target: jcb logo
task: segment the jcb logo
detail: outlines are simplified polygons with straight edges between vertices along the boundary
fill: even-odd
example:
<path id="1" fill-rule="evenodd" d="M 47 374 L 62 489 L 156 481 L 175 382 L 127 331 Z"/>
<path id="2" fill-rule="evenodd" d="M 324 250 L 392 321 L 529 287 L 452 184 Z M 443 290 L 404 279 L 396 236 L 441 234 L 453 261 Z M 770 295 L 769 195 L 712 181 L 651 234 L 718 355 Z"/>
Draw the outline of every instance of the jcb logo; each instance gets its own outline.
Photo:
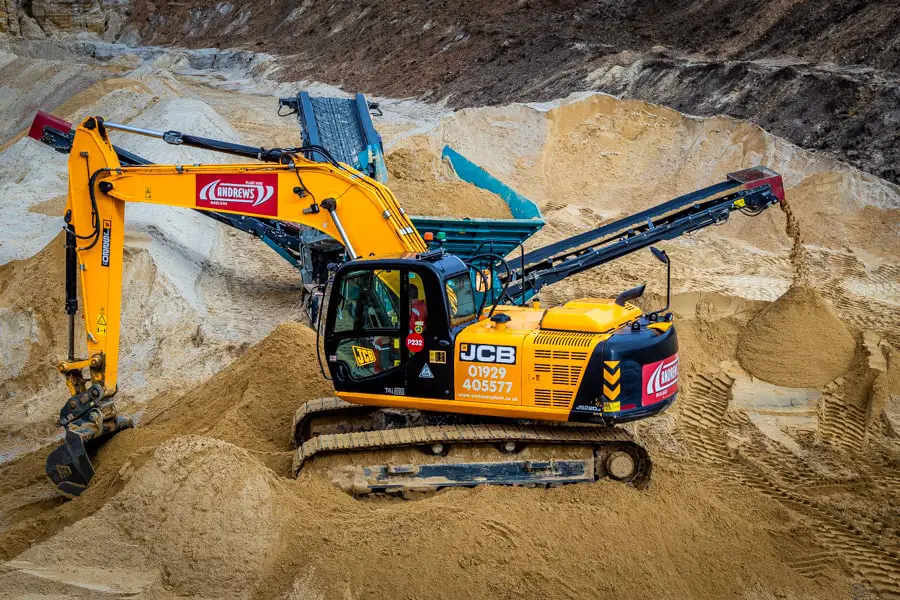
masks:
<path id="1" fill-rule="evenodd" d="M 512 346 L 500 346 L 485 344 L 464 344 L 460 344 L 460 356 L 460 361 L 505 364 L 516 364 L 516 347 Z"/>
<path id="2" fill-rule="evenodd" d="M 375 354 L 373 350 L 368 348 L 357 346 L 352 346 L 355 360 L 358 367 L 362 367 L 374 363 L 376 360 Z"/>

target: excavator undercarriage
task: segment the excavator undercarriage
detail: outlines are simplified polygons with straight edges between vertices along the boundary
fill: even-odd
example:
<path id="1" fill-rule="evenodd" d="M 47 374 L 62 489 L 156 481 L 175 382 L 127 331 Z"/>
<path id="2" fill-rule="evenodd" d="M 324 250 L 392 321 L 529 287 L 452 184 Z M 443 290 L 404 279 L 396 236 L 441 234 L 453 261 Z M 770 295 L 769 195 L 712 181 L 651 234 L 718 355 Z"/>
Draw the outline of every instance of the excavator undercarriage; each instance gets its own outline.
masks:
<path id="1" fill-rule="evenodd" d="M 305 403 L 294 416 L 294 447 L 293 472 L 297 477 L 310 462 L 328 455 L 344 455 L 343 464 L 332 464 L 326 468 L 333 481 L 351 494 L 425 492 L 450 487 L 465 487 L 487 483 L 503 485 L 544 486 L 550 487 L 572 483 L 590 483 L 606 477 L 642 488 L 649 484 L 652 467 L 650 456 L 624 429 L 616 427 L 524 420 L 515 420 L 423 411 L 366 407 L 351 404 L 336 398 L 324 398 Z M 406 448 L 413 452 L 396 453 Z"/>

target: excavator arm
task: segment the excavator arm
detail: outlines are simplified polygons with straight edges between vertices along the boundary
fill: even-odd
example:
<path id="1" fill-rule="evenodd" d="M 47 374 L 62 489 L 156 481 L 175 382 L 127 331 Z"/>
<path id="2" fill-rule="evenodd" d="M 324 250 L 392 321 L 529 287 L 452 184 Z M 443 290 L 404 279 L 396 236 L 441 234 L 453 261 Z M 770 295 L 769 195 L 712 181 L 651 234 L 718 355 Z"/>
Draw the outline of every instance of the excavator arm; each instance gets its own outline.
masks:
<path id="1" fill-rule="evenodd" d="M 172 139 L 178 132 L 159 133 L 105 122 L 90 116 L 75 131 L 68 165 L 69 183 L 66 211 L 66 309 L 69 320 L 69 354 L 58 368 L 65 377 L 71 396 L 60 412 L 59 424 L 66 430 L 66 441 L 49 456 L 45 471 L 61 490 L 76 496 L 94 475 L 84 443 L 133 425 L 128 418 L 118 414 L 113 401 L 117 388 L 125 212 L 127 202 L 142 202 L 221 213 L 267 218 L 309 226 L 343 243 L 350 258 L 424 252 L 426 245 L 388 188 L 337 162 L 313 162 L 302 157 L 302 149 L 251 149 L 259 158 L 271 162 L 222 165 L 149 165 L 123 166 L 108 136 L 111 129 Z M 81 283 L 87 358 L 76 360 L 74 348 L 77 279 Z M 175 142 L 198 146 L 248 156 L 247 148 L 183 135 Z"/>

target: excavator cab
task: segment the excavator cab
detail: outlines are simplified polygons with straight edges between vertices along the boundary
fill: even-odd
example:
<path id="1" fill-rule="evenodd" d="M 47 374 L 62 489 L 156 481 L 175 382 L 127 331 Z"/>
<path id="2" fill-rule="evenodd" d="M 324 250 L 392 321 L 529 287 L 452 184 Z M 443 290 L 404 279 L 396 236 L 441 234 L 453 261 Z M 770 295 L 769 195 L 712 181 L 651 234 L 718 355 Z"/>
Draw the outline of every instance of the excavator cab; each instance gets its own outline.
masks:
<path id="1" fill-rule="evenodd" d="M 327 295 L 329 299 L 320 329 L 324 334 L 324 356 L 339 398 L 354 404 L 514 418 L 573 421 L 609 424 L 644 418 L 666 409 L 674 400 L 677 389 L 677 339 L 670 314 L 645 315 L 631 302 L 643 293 L 644 285 L 623 292 L 614 299 L 583 299 L 552 308 L 495 303 L 509 286 L 493 284 L 479 290 L 479 284 L 496 280 L 496 274 L 440 251 L 357 260 L 337 266 Z"/>
<path id="2" fill-rule="evenodd" d="M 361 394 L 407 396 L 440 399 L 452 398 L 452 352 L 454 334 L 459 328 L 477 320 L 476 298 L 469 269 L 459 258 L 439 252 L 404 257 L 358 260 L 346 263 L 336 270 L 331 286 L 324 324 L 324 348 L 327 365 L 337 391 Z"/>

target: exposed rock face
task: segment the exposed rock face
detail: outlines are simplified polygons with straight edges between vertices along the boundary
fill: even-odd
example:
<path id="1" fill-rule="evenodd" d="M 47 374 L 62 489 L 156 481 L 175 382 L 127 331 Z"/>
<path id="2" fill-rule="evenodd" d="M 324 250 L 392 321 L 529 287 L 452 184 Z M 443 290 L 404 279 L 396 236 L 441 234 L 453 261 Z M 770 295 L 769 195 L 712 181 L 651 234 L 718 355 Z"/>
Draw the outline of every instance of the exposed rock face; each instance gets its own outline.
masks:
<path id="1" fill-rule="evenodd" d="M 0 34 L 29 39 L 38 39 L 50 34 L 85 32 L 101 33 L 106 41 L 112 41 L 118 36 L 130 11 L 128 0 L 33 0 L 29 2 L 25 0 L 0 0 Z"/>
<path id="2" fill-rule="evenodd" d="M 591 87 L 624 97 L 637 98 L 669 106 L 686 113 L 706 116 L 720 114 L 752 120 L 766 129 L 803 147 L 832 154 L 862 169 L 894 182 L 900 181 L 900 147 L 896 141 L 897 124 L 900 120 L 900 89 L 895 78 L 878 76 L 872 69 L 856 66 L 821 65 L 792 59 L 776 60 L 721 61 L 679 57 L 668 51 L 639 54 L 625 52 L 598 60 L 601 65 L 586 78 Z"/>
<path id="3" fill-rule="evenodd" d="M 19 27 L 16 8 L 17 0 L 0 0 L 0 35 L 7 34 L 13 36 L 19 36 Z"/>
<path id="4" fill-rule="evenodd" d="M 777 2 L 773 0 L 682 2 L 635 0 L 627 2 L 547 1 L 414 3 L 383 0 L 376 11 L 365 5 L 291 0 L 236 2 L 212 0 L 172 3 L 131 0 L 133 11 L 129 24 L 137 29 L 143 44 L 255 49 L 277 54 L 304 53 L 304 60 L 285 61 L 281 77 L 286 81 L 311 79 L 392 97 L 416 96 L 458 107 L 550 100 L 584 88 L 644 100 L 702 116 L 724 114 L 751 121 L 805 148 L 829 153 L 890 181 L 899 182 L 900 147 L 896 138 L 900 101 L 900 46 L 896 42 L 900 5 L 896 0 Z"/>
<path id="5" fill-rule="evenodd" d="M 61 31 L 91 31 L 99 33 L 103 31 L 106 18 L 102 11 L 98 0 L 38 0 L 31 3 L 32 15 L 41 27 L 46 31 L 53 33 Z"/>
<path id="6" fill-rule="evenodd" d="M 41 39 L 46 37 L 44 30 L 39 26 L 35 19 L 24 14 L 19 21 L 19 28 L 21 36 L 27 39 Z"/>

